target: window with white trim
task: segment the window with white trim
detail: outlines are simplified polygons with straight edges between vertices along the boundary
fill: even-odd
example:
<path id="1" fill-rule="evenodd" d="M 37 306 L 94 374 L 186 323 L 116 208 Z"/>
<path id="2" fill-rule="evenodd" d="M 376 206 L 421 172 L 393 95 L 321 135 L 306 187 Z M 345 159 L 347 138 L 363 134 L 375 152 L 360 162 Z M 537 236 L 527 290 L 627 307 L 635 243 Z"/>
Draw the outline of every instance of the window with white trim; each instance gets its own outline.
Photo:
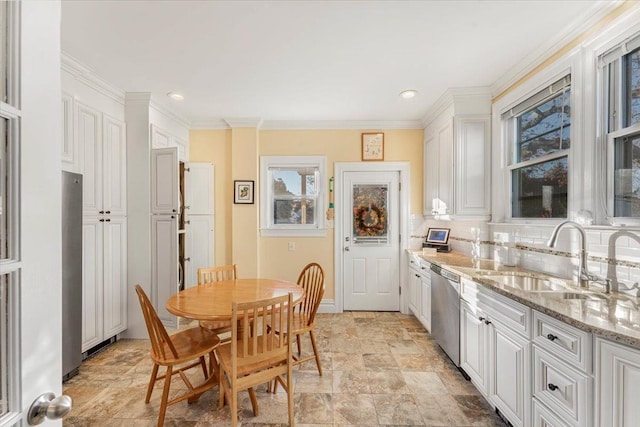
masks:
<path id="1" fill-rule="evenodd" d="M 508 168 L 510 177 L 511 199 L 511 218 L 566 218 L 568 210 L 568 196 L 569 156 L 571 137 L 571 76 L 567 75 L 504 113 L 501 118 L 506 131 L 509 160 Z"/>
<path id="2" fill-rule="evenodd" d="M 20 6 L 20 2 L 0 2 L 0 98 L 0 425 L 11 418 L 15 418 L 19 411 L 18 378 L 19 372 L 18 331 L 19 283 L 21 268 L 19 245 L 19 175 L 20 119 L 21 115 L 18 90 L 19 64 L 18 26 Z"/>
<path id="3" fill-rule="evenodd" d="M 603 91 L 601 111 L 603 112 L 603 126 L 606 155 L 606 165 L 602 165 L 607 172 L 606 183 L 607 181 L 605 215 L 611 223 L 640 223 L 640 33 L 637 33 L 607 51 L 598 58 Z"/>
<path id="4" fill-rule="evenodd" d="M 324 219 L 324 199 L 323 184 L 326 179 L 326 158 L 322 156 L 261 156 L 261 231 L 264 236 L 325 236 Z"/>

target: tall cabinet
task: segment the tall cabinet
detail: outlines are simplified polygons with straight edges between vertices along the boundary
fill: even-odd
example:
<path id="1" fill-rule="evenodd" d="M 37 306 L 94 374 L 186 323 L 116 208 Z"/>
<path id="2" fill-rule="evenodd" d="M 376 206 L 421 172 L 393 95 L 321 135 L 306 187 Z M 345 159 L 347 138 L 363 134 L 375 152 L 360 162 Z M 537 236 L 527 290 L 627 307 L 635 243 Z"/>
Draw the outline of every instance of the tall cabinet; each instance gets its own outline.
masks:
<path id="1" fill-rule="evenodd" d="M 127 329 L 127 218 L 126 195 L 126 142 L 124 122 L 74 100 L 69 94 L 63 97 L 63 136 L 69 139 L 63 142 L 63 169 L 83 173 L 83 239 L 82 352 L 86 351 Z"/>
<path id="2" fill-rule="evenodd" d="M 491 98 L 489 90 L 477 89 L 449 89 L 428 115 L 430 119 L 425 129 L 424 168 L 424 214 L 442 219 L 451 219 L 460 218 L 486 220 L 490 215 L 490 124 Z"/>
<path id="3" fill-rule="evenodd" d="M 178 161 L 178 147 L 153 149 L 151 153 L 151 265 L 152 271 L 151 278 L 152 300 L 161 319 L 167 326 L 177 326 L 177 318 L 166 310 L 165 303 L 169 297 L 185 287 L 195 285 L 197 281 L 197 268 L 214 266 L 213 239 L 213 165 L 209 163 L 186 163 Z"/>

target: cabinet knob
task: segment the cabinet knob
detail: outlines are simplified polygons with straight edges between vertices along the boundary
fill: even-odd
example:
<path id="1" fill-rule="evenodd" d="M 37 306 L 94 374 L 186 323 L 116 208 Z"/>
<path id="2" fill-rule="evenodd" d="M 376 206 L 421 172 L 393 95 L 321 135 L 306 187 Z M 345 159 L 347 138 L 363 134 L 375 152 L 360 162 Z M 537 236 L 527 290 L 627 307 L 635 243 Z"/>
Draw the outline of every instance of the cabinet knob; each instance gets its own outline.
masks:
<path id="1" fill-rule="evenodd" d="M 190 257 L 186 257 L 188 258 L 184 258 L 185 263 L 186 262 L 190 262 L 191 261 Z"/>
<path id="2" fill-rule="evenodd" d="M 485 321 L 485 318 L 483 317 L 478 317 L 478 320 L 483 321 Z"/>
<path id="3" fill-rule="evenodd" d="M 98 220 L 101 222 L 104 222 L 106 220 L 102 218 Z"/>
<path id="4" fill-rule="evenodd" d="M 176 210 L 177 209 L 172 209 L 172 213 L 173 211 L 175 214 Z"/>
<path id="5" fill-rule="evenodd" d="M 488 325 L 492 323 L 490 320 L 486 319 L 485 318 L 484 322 L 487 326 Z"/>
<path id="6" fill-rule="evenodd" d="M 549 340 L 553 341 L 557 339 L 558 339 L 558 337 L 550 333 L 546 336 Z"/>
<path id="7" fill-rule="evenodd" d="M 99 211 L 99 214 L 103 214 L 106 212 L 103 211 Z"/>
<path id="8" fill-rule="evenodd" d="M 110 222 L 112 220 L 108 218 L 104 220 L 107 222 Z"/>
<path id="9" fill-rule="evenodd" d="M 111 214 L 111 211 L 107 210 L 109 211 L 105 211 L 106 214 Z"/>
<path id="10" fill-rule="evenodd" d="M 420 275 L 419 274 L 415 274 L 416 277 L 419 278 L 420 278 Z"/>
<path id="11" fill-rule="evenodd" d="M 550 389 L 548 390 L 554 391 L 558 389 L 558 386 L 555 385 L 551 383 L 549 383 L 547 387 Z"/>

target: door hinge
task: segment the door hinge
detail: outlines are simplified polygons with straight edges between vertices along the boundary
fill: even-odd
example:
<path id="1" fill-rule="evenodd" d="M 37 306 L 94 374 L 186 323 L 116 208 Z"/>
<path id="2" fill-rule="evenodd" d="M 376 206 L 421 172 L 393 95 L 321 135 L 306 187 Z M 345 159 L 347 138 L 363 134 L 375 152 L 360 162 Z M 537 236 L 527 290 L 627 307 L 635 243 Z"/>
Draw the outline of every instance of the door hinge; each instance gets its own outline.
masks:
<path id="1" fill-rule="evenodd" d="M 399 287 L 399 293 L 401 296 L 401 294 L 402 289 L 400 285 Z"/>
<path id="2" fill-rule="evenodd" d="M 401 186 L 401 182 L 399 182 L 399 191 L 403 190 L 402 189 Z"/>
<path id="3" fill-rule="evenodd" d="M 401 241 L 402 238 L 402 236 L 400 233 L 399 238 L 399 243 L 402 243 L 402 239 Z"/>

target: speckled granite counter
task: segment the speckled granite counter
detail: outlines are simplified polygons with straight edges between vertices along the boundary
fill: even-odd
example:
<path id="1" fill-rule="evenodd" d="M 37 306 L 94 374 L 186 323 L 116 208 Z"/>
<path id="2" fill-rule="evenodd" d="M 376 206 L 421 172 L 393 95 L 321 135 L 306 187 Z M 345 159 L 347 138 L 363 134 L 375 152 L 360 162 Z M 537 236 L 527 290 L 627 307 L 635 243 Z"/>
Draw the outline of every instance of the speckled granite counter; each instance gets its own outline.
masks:
<path id="1" fill-rule="evenodd" d="M 504 285 L 487 278 L 488 275 L 500 272 L 514 271 L 535 277 L 552 278 L 551 276 L 515 267 L 506 267 L 498 264 L 491 260 L 481 260 L 474 262 L 470 257 L 457 253 L 439 253 L 433 256 L 422 256 L 421 251 L 409 251 L 431 263 L 438 265 L 447 270 L 454 272 L 494 291 L 573 326 L 616 342 L 640 348 L 640 299 L 622 294 L 603 294 L 599 288 L 589 289 L 596 294 L 587 299 L 565 299 L 564 292 L 526 291 Z M 571 281 L 562 281 L 568 285 L 568 292 L 582 293 L 588 290 L 571 286 Z"/>

